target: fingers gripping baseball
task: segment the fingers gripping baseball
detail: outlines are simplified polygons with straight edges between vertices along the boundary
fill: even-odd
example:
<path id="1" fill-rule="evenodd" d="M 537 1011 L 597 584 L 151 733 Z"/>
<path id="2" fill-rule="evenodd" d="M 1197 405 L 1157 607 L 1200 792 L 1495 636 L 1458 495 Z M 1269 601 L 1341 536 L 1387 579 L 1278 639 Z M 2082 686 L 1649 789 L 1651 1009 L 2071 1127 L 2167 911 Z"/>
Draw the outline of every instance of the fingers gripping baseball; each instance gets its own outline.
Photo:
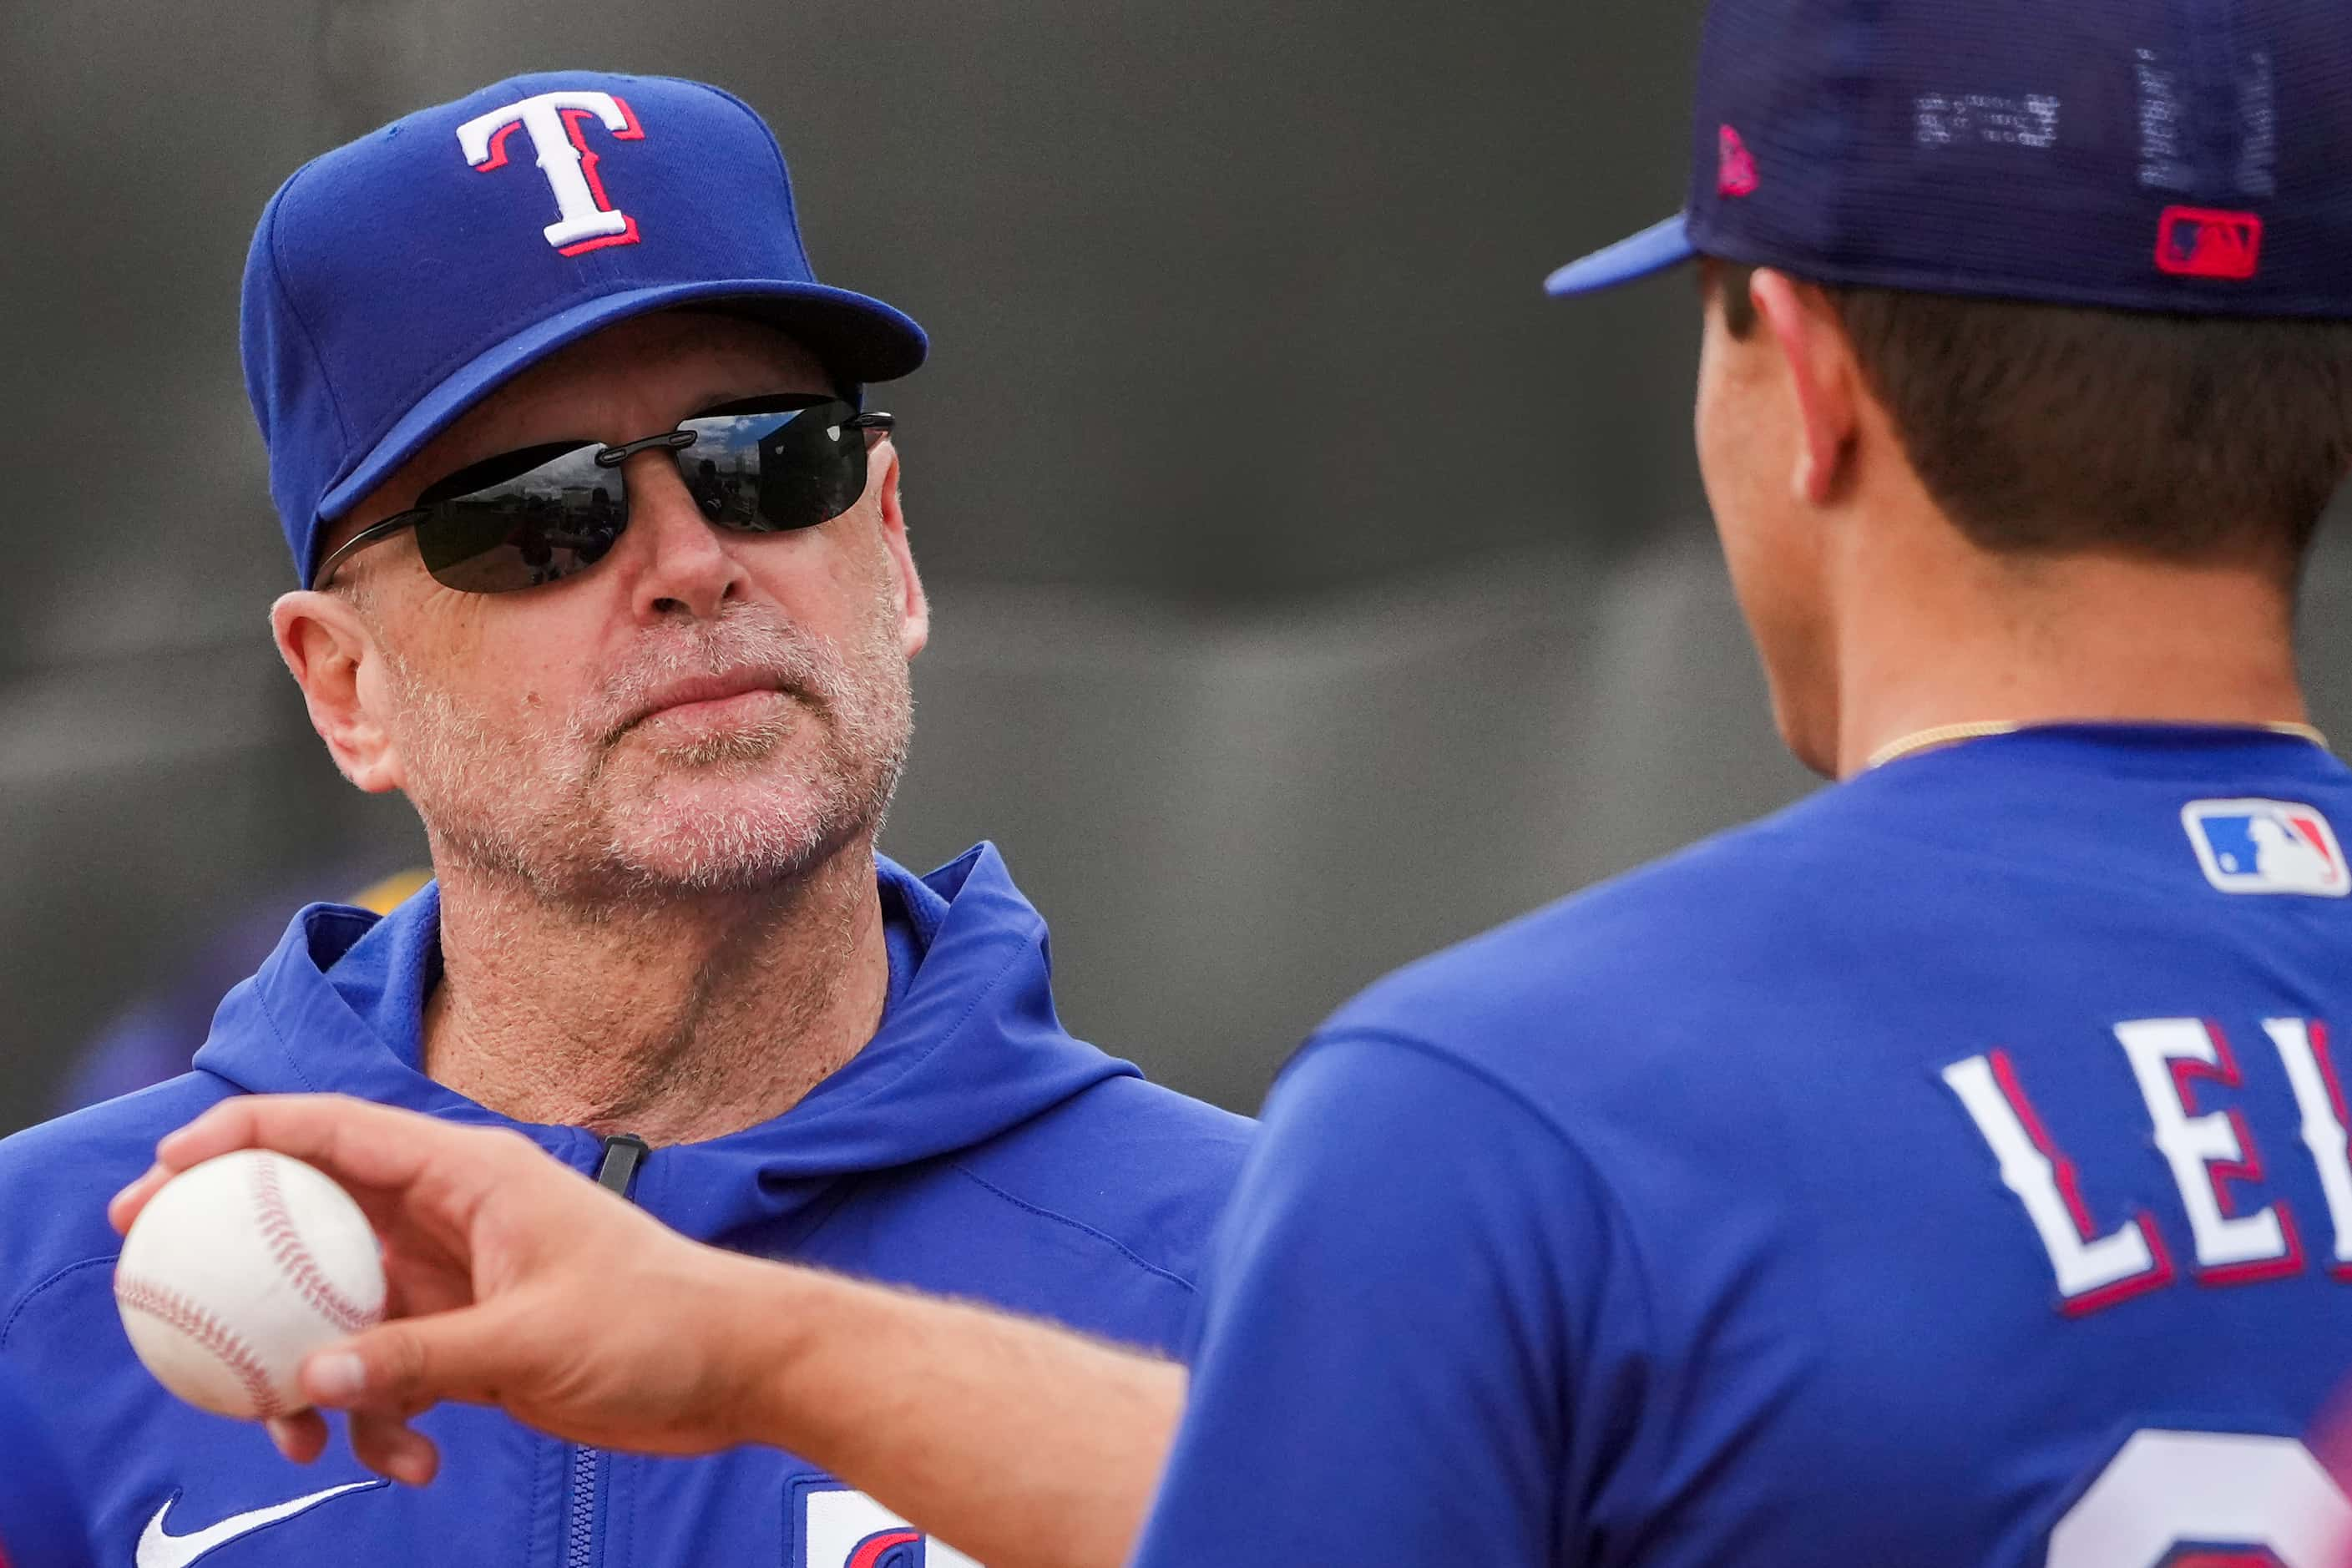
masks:
<path id="1" fill-rule="evenodd" d="M 517 1338 L 535 1338 L 509 1306 L 495 1303 L 390 1321 L 310 1358 L 303 1371 L 303 1389 L 315 1404 L 328 1407 L 415 1413 L 444 1402 L 499 1404 L 502 1393 L 518 1384 L 527 1387 L 539 1368 L 536 1348 L 509 1342 Z"/>
<path id="2" fill-rule="evenodd" d="M 246 1097 L 216 1108 L 160 1145 L 157 1169 L 119 1195 L 110 1214 L 124 1228 L 178 1171 L 241 1148 L 268 1148 L 315 1165 L 350 1191 L 381 1238 L 391 1320 L 312 1354 L 301 1366 L 301 1391 L 318 1407 L 349 1411 L 351 1444 L 364 1464 L 397 1479 L 421 1485 L 437 1463 L 430 1444 L 405 1423 L 441 1402 L 496 1405 L 541 1429 L 572 1440 L 672 1453 L 706 1451 L 737 1439 L 719 1427 L 714 1371 L 681 1351 L 677 1333 L 642 1323 L 630 1305 L 648 1299 L 695 1300 L 713 1270 L 734 1261 L 686 1240 L 509 1131 L 459 1127 L 389 1108 L 332 1097 Z M 290 1458 L 315 1458 L 328 1436 L 315 1414 L 279 1419 L 271 1435 Z"/>
<path id="3" fill-rule="evenodd" d="M 551 1164 L 528 1140 L 510 1131 L 464 1127 L 340 1096 L 242 1096 L 226 1102 L 162 1141 L 156 1168 L 116 1200 L 117 1224 L 125 1226 L 157 1186 L 182 1170 L 237 1149 L 266 1147 L 321 1169 L 352 1194 L 382 1230 L 389 1219 L 449 1241 L 460 1239 L 501 1177 L 526 1159 Z"/>

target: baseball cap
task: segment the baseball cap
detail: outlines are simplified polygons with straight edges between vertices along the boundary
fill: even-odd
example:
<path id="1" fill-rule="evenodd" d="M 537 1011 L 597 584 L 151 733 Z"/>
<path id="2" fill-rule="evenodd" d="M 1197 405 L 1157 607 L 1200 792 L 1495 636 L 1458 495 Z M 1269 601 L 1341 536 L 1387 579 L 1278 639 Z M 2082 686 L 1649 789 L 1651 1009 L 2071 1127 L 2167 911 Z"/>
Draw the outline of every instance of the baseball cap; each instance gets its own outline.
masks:
<path id="1" fill-rule="evenodd" d="M 619 320 L 681 304 L 716 306 L 774 322 L 814 352 L 834 376 L 855 386 L 906 375 L 924 362 L 928 341 L 913 320 L 877 300 L 816 282 L 803 247 L 788 172 L 772 132 L 745 103 L 718 88 L 672 79 L 572 71 L 519 76 L 406 117 L 311 161 L 285 182 L 261 214 L 243 281 L 242 353 L 248 394 L 268 448 L 272 492 L 298 571 L 307 584 L 323 529 L 487 395 L 547 355 Z"/>
<path id="2" fill-rule="evenodd" d="M 1816 282 L 2177 313 L 2342 318 L 2352 309 L 2352 29 L 2336 0 L 1714 0 L 1701 46 L 1688 203 L 1676 217 L 1551 274 L 1550 294 L 1580 295 L 1649 275 L 1700 254 L 1781 269 Z"/>

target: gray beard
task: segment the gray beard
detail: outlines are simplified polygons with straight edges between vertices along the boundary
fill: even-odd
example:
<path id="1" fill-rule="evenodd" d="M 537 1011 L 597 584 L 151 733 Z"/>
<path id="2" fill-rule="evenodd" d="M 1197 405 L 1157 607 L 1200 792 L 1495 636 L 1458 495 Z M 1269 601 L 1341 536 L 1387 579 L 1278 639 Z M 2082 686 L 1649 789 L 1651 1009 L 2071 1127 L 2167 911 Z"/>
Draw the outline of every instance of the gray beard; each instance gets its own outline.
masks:
<path id="1" fill-rule="evenodd" d="M 856 646 L 846 648 L 749 609 L 649 646 L 644 655 L 586 701 L 559 736 L 553 766 L 527 736 L 502 733 L 387 650 L 408 792 L 433 844 L 436 866 L 457 866 L 544 901 L 581 910 L 710 894 L 759 892 L 797 881 L 851 846 L 870 846 L 881 829 L 908 754 L 912 727 L 911 692 L 893 604 L 885 603 Z M 683 677 L 755 668 L 794 698 L 789 711 L 764 724 L 663 749 L 658 757 L 668 775 L 753 775 L 810 725 L 824 725 L 823 743 L 808 751 L 809 774 L 796 786 L 681 820 L 655 846 L 629 831 L 632 805 L 607 769 L 627 733 L 626 720 L 656 688 Z"/>

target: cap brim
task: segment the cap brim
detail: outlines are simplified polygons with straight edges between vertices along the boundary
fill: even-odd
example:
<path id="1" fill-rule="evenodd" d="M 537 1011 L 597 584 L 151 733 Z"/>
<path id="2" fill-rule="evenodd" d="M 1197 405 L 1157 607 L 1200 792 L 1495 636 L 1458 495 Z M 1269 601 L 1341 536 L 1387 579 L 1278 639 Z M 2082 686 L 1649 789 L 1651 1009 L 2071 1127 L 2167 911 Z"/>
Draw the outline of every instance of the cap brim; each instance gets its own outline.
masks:
<path id="1" fill-rule="evenodd" d="M 1645 278 L 1694 259 L 1698 254 L 1689 238 L 1686 216 L 1679 215 L 1606 248 L 1557 269 L 1546 279 L 1546 291 L 1555 297 L 1588 294 Z"/>
<path id="2" fill-rule="evenodd" d="M 836 377 L 861 384 L 897 379 L 919 367 L 928 353 L 927 338 L 917 323 L 898 310 L 868 297 L 815 283 L 772 279 L 730 279 L 667 285 L 602 296 L 546 319 L 509 337 L 455 371 L 418 400 L 321 499 L 317 513 L 322 521 L 341 516 L 482 398 L 537 362 L 615 321 L 671 307 L 692 304 L 718 306 L 773 323 L 807 346 Z"/>

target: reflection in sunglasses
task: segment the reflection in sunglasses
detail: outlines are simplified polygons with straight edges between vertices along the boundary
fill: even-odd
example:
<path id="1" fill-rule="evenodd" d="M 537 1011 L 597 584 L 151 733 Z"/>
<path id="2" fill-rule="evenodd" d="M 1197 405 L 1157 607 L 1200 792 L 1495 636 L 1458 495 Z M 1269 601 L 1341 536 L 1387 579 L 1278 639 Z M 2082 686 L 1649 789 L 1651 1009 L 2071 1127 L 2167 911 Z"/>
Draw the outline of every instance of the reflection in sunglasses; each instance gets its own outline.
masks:
<path id="1" fill-rule="evenodd" d="M 628 507 L 622 467 L 641 454 L 667 449 L 698 511 L 714 526 L 738 532 L 781 532 L 819 526 L 843 514 L 863 495 L 867 477 L 866 431 L 893 428 L 890 415 L 862 413 L 848 402 L 793 399 L 698 415 L 668 432 L 618 446 L 580 441 L 546 443 L 479 461 L 427 486 L 415 508 L 362 531 L 323 561 L 314 582 L 322 586 L 350 553 L 404 529 L 415 529 L 426 568 L 438 582 L 467 592 L 499 594 L 560 581 L 600 562 L 628 526 Z"/>

